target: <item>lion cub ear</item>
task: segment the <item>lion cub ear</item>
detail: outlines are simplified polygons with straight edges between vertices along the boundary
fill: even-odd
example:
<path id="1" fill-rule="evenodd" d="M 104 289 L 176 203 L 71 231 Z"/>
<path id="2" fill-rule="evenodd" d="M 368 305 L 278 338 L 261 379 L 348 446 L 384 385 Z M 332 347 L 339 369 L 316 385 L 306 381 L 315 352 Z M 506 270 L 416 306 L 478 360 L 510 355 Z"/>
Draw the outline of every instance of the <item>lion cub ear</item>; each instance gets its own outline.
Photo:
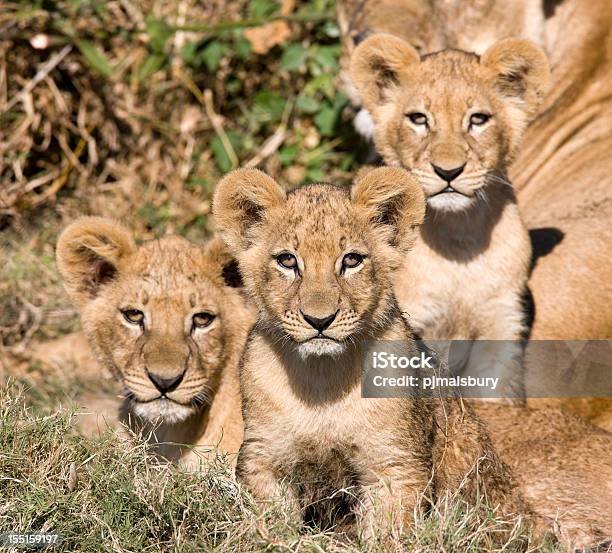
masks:
<path id="1" fill-rule="evenodd" d="M 357 46 L 351 58 L 350 65 L 350 75 L 366 109 L 370 109 L 385 101 L 386 89 L 399 84 L 401 71 L 408 66 L 420 62 L 420 57 L 416 49 L 403 40 L 389 34 L 381 33 L 370 36 Z"/>
<path id="2" fill-rule="evenodd" d="M 233 288 L 243 288 L 243 281 L 241 276 L 236 258 L 232 255 L 224 241 L 216 236 L 204 245 L 204 253 L 207 259 L 213 266 L 213 273 L 220 284 Z"/>
<path id="3" fill-rule="evenodd" d="M 234 254 L 249 247 L 253 231 L 264 218 L 267 211 L 272 208 L 282 205 L 286 199 L 286 194 L 283 188 L 273 179 L 261 171 L 254 169 L 238 169 L 225 176 L 217 185 L 213 200 L 213 213 L 217 230 L 230 249 Z"/>
<path id="4" fill-rule="evenodd" d="M 495 85 L 500 94 L 507 97 L 519 98 L 524 104 L 528 117 L 534 116 L 548 88 L 550 80 L 550 67 L 546 54 L 534 43 L 526 39 L 508 38 L 495 44 L 485 51 L 481 58 L 481 64 L 490 68 L 495 72 Z"/>
<path id="5" fill-rule="evenodd" d="M 68 226 L 59 237 L 56 250 L 56 258 L 59 271 L 64 281 L 65 288 L 74 304 L 80 308 L 97 296 L 101 287 L 115 277 L 121 264 L 137 250 L 133 235 L 120 224 L 112 220 L 96 217 L 83 217 Z"/>
<path id="6" fill-rule="evenodd" d="M 354 204 L 365 208 L 370 218 L 374 224 L 381 227 L 388 232 L 388 240 L 391 245 L 403 251 L 409 250 L 417 236 L 417 228 L 423 221 L 425 213 L 425 198 L 421 187 L 411 175 L 403 169 L 392 167 L 381 167 L 369 171 L 356 181 L 351 190 L 351 198 Z"/>

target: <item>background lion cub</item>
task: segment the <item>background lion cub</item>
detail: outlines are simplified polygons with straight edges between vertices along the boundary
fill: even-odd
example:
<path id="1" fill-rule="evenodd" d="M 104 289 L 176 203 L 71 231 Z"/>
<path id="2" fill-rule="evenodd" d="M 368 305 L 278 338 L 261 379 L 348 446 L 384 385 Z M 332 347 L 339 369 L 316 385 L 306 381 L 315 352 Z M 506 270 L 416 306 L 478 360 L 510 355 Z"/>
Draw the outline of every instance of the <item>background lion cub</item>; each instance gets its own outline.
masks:
<path id="1" fill-rule="evenodd" d="M 137 246 L 130 232 L 114 221 L 86 216 L 71 225 L 60 236 L 57 247 L 57 262 L 69 295 L 80 311 L 83 328 L 97 360 L 124 384 L 125 399 L 121 416 L 134 430 L 143 430 L 164 457 L 191 466 L 198 465 L 198 455 L 180 444 L 218 447 L 222 452 L 237 453 L 242 439 L 242 425 L 238 387 L 237 365 L 246 335 L 253 318 L 235 289 L 237 270 L 232 274 L 233 261 L 220 240 L 212 240 L 201 248 L 178 236 L 169 236 Z"/>
<path id="2" fill-rule="evenodd" d="M 217 186 L 213 208 L 219 232 L 237 258 L 247 291 L 258 307 L 259 317 L 247 341 L 240 374 L 246 435 L 238 459 L 237 474 L 259 501 L 280 498 L 285 490 L 295 514 L 322 524 L 349 522 L 355 517 L 365 538 L 383 537 L 409 528 L 422 491 L 436 494 L 458 489 L 464 478 L 466 497 L 473 501 L 477 489 L 476 472 L 470 472 L 479 461 L 480 482 L 492 504 L 501 504 L 501 512 L 520 512 L 526 509 L 509 473 L 496 456 L 482 424 L 458 400 L 370 399 L 361 398 L 362 355 L 367 354 L 367 340 L 404 340 L 407 354 L 417 355 L 416 345 L 395 301 L 392 285 L 394 274 L 414 240 L 424 212 L 423 194 L 417 183 L 403 169 L 383 168 L 371 171 L 349 190 L 324 184 L 308 185 L 288 194 L 271 178 L 256 170 L 238 170 L 225 177 Z"/>
<path id="3" fill-rule="evenodd" d="M 421 58 L 413 46 L 391 35 L 380 34 L 368 38 L 356 48 L 351 61 L 351 75 L 365 106 L 375 121 L 374 143 L 387 164 L 407 167 L 417 179 L 427 197 L 427 212 L 414 248 L 400 273 L 396 285 L 398 300 L 406 310 L 415 331 L 425 339 L 482 339 L 518 341 L 525 330 L 522 296 L 525 292 L 531 257 L 530 240 L 517 208 L 513 189 L 507 178 L 507 168 L 516 155 L 523 132 L 536 111 L 549 79 L 549 67 L 544 53 L 528 40 L 506 39 L 489 48 L 482 56 L 449 49 Z M 491 357 L 484 351 L 468 366 L 471 374 L 491 370 L 493 361 L 505 387 L 503 394 L 522 396 L 524 384 L 520 345 L 510 346 L 502 362 L 498 349 Z"/>

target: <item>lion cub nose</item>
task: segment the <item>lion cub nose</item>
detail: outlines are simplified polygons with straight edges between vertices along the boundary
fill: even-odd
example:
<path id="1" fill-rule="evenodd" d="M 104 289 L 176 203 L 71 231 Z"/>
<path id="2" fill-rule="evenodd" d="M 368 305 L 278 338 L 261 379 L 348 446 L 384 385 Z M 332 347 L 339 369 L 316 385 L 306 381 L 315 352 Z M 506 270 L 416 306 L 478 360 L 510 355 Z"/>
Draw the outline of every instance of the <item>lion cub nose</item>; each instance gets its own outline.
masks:
<path id="1" fill-rule="evenodd" d="M 451 169 L 444 169 L 432 163 L 432 167 L 437 175 L 444 180 L 449 183 L 459 176 L 463 172 L 465 165 Z"/>
<path id="2" fill-rule="evenodd" d="M 304 318 L 312 327 L 321 332 L 328 328 L 335 319 L 337 314 L 337 312 L 330 315 L 326 317 L 321 318 L 308 315 L 306 313 L 302 312 Z"/>
<path id="3" fill-rule="evenodd" d="M 170 377 L 163 377 L 157 374 L 151 372 L 147 369 L 147 374 L 149 378 L 159 392 L 163 394 L 168 393 L 174 390 L 179 386 L 182 381 L 184 376 L 184 372 L 176 376 Z"/>

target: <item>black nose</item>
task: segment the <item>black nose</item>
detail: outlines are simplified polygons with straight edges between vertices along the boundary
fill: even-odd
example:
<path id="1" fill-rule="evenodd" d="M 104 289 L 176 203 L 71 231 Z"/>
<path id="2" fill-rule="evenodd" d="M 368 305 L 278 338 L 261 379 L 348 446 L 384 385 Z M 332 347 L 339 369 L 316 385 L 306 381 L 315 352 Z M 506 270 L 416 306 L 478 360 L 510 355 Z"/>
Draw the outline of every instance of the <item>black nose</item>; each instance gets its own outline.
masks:
<path id="1" fill-rule="evenodd" d="M 163 377 L 147 370 L 147 374 L 149 378 L 159 392 L 163 394 L 171 392 L 177 388 L 182 381 L 184 376 L 184 372 L 176 376 L 170 377 Z"/>
<path id="2" fill-rule="evenodd" d="M 320 332 L 322 332 L 329 327 L 336 317 L 337 313 L 328 316 L 323 318 L 313 317 L 306 314 L 302 312 L 304 319 L 314 328 Z"/>
<path id="3" fill-rule="evenodd" d="M 465 164 L 459 167 L 452 169 L 444 169 L 439 167 L 432 163 L 432 167 L 437 175 L 444 180 L 449 183 L 459 176 L 464 170 Z"/>

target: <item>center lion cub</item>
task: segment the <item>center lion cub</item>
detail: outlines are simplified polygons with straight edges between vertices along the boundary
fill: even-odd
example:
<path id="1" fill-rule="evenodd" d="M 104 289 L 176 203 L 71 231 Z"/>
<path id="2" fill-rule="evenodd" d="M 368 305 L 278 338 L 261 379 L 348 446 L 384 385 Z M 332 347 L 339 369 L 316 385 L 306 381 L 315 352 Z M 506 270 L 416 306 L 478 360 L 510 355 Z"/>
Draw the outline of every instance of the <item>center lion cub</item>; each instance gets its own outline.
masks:
<path id="1" fill-rule="evenodd" d="M 505 465 L 496 456 L 483 426 L 460 400 L 411 398 L 373 399 L 361 397 L 362 358 L 369 340 L 403 340 L 408 354 L 418 355 L 416 345 L 398 307 L 391 283 L 414 239 L 425 210 L 423 191 L 403 169 L 382 167 L 371 172 L 347 189 L 325 184 L 313 184 L 288 193 L 270 177 L 257 170 L 236 170 L 225 177 L 217 186 L 213 208 L 219 233 L 238 260 L 247 293 L 258 307 L 258 319 L 247 341 L 240 374 L 245 432 L 236 472 L 258 500 L 286 499 L 295 515 L 320 525 L 356 523 L 362 537 L 395 536 L 409 527 L 424 491 L 436 494 L 462 489 L 468 501 L 483 493 L 505 513 L 525 512 L 525 506 Z"/>
<path id="2" fill-rule="evenodd" d="M 545 54 L 530 41 L 518 39 L 506 39 L 492 46 L 481 56 L 456 50 L 446 50 L 421 57 L 411 45 L 392 35 L 380 34 L 369 37 L 356 48 L 351 60 L 351 76 L 364 104 L 375 122 L 374 143 L 386 164 L 405 167 L 416 177 L 427 198 L 426 216 L 413 250 L 396 283 L 397 300 L 407 312 L 414 331 L 426 340 L 508 340 L 504 354 L 490 342 L 474 343 L 468 369 L 471 374 L 490 373 L 492 367 L 497 367 L 505 397 L 521 398 L 524 394 L 520 341 L 525 331 L 525 319 L 522 298 L 525 294 L 531 259 L 531 246 L 528 232 L 522 221 L 506 171 L 518 152 L 521 138 L 529 121 L 534 117 L 549 81 L 549 66 Z"/>

